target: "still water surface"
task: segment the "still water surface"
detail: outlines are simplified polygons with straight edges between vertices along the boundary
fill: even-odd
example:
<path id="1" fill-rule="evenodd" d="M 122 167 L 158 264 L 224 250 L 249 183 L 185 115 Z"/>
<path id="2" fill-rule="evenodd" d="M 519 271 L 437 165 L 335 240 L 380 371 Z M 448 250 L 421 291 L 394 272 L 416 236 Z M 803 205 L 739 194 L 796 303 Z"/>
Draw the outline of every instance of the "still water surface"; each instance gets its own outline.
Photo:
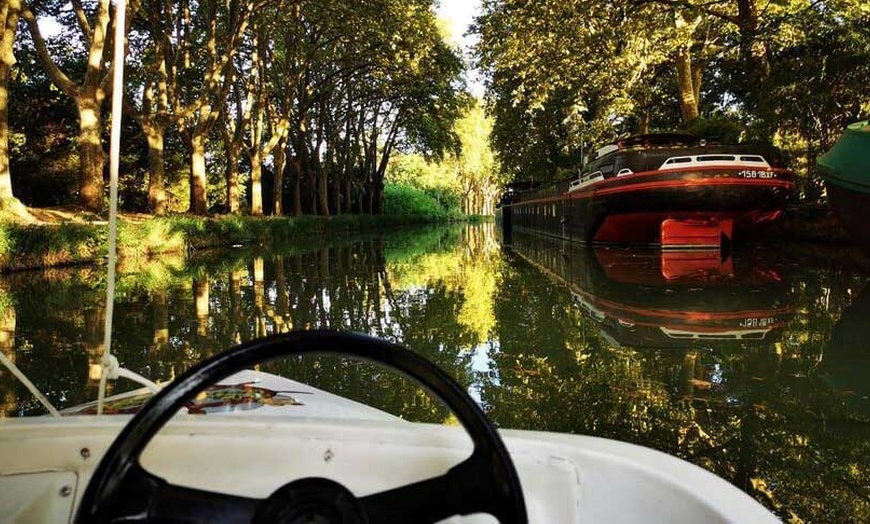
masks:
<path id="1" fill-rule="evenodd" d="M 208 253 L 123 269 L 116 298 L 113 349 L 122 365 L 155 381 L 167 381 L 197 361 L 234 344 L 288 329 L 333 328 L 369 333 L 397 341 L 429 357 L 464 384 L 496 423 L 503 427 L 589 434 L 634 442 L 685 458 L 735 483 L 783 517 L 818 522 L 870 522 L 870 277 L 852 263 L 833 264 L 822 256 L 789 255 L 775 249 L 739 252 L 725 258 L 622 250 L 586 250 L 537 237 L 515 236 L 509 249 L 501 246 L 491 224 L 398 232 L 327 245 Z M 96 399 L 105 307 L 105 268 L 87 267 L 0 276 L 0 349 L 61 409 Z M 404 380 L 372 368 L 334 359 L 283 362 L 267 368 L 414 420 L 451 423 L 449 412 Z M 5 370 L 0 369 L 0 418 L 44 414 L 42 406 Z M 117 393 L 136 386 L 121 382 L 110 384 Z"/>

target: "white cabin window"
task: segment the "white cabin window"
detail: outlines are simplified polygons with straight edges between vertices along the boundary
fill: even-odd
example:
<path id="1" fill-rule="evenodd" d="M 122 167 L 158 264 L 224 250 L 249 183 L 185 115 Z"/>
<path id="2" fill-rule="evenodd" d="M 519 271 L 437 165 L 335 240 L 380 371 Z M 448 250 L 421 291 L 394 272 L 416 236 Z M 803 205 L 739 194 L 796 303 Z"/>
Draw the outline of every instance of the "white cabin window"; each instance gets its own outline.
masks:
<path id="1" fill-rule="evenodd" d="M 699 162 L 718 162 L 723 161 L 732 162 L 737 161 L 735 157 L 731 155 L 704 155 L 696 157 Z"/>

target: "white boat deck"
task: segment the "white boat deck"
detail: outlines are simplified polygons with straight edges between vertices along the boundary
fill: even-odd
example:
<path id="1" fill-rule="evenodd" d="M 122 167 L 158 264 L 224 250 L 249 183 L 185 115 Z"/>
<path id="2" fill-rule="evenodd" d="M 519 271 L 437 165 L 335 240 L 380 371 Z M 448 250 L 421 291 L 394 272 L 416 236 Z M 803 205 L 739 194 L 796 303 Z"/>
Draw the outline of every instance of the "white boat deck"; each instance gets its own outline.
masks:
<path id="1" fill-rule="evenodd" d="M 264 499 L 282 484 L 303 477 L 324 477 L 340 482 L 359 497 L 442 474 L 471 454 L 471 440 L 460 427 L 410 423 L 331 394 L 318 409 L 332 409 L 331 415 L 298 411 L 299 405 L 270 406 L 218 416 L 179 415 L 155 438 L 142 457 L 143 467 L 177 485 Z M 670 523 L 777 522 L 774 516 L 737 488 L 709 472 L 658 451 L 612 440 L 552 433 L 505 430 L 500 432 L 519 471 L 531 523 L 664 522 Z M 99 460 L 130 416 L 117 415 L 7 419 L 0 422 L 0 522 L 52 523 L 69 521 Z M 259 379 L 259 386 L 303 392 L 308 386 L 272 376 L 236 375 L 233 380 Z M 491 516 L 480 515 L 448 520 L 452 522 L 495 522 Z"/>

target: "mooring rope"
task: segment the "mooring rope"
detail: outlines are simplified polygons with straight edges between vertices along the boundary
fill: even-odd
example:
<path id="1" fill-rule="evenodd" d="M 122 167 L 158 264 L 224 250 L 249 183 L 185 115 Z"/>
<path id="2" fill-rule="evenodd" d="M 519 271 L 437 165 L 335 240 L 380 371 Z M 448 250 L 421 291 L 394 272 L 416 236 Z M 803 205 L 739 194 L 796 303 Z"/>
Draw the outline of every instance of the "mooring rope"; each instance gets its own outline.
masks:
<path id="1" fill-rule="evenodd" d="M 59 417 L 60 414 L 47 398 L 15 365 L 1 350 L 0 353 L 0 363 L 10 371 L 31 393 L 46 409 L 53 417 Z"/>

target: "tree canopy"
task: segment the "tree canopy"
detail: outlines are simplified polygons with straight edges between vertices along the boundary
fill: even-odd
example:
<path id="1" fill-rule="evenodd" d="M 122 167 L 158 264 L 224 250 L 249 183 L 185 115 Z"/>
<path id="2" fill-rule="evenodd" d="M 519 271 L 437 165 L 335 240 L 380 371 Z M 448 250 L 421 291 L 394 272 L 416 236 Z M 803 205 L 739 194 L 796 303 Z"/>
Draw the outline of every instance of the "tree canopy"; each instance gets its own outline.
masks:
<path id="1" fill-rule="evenodd" d="M 494 145 L 505 168 L 516 178 L 557 178 L 576 169 L 592 143 L 600 145 L 623 134 L 684 129 L 717 138 L 726 137 L 771 141 L 802 157 L 804 167 L 835 140 L 845 124 L 870 111 L 870 95 L 865 82 L 870 67 L 870 9 L 860 0 L 776 0 L 768 3 L 755 0 L 618 0 L 614 1 L 546 0 L 531 3 L 519 0 L 486 0 L 474 30 L 480 37 L 476 58 L 487 74 L 489 108 L 495 117 Z"/>
<path id="2" fill-rule="evenodd" d="M 318 0 L 248 0 L 221 2 L 210 0 L 143 0 L 130 3 L 125 108 L 131 139 L 125 150 L 123 206 L 159 214 L 170 210 L 194 212 L 311 213 L 381 212 L 385 167 L 397 147 L 412 147 L 437 157 L 458 143 L 453 127 L 463 105 L 462 62 L 457 51 L 444 42 L 431 0 L 363 0 L 349 4 Z M 105 100 L 110 90 L 113 15 L 106 0 L 76 0 L 71 3 L 15 1 L 5 8 L 0 92 L 10 95 L 8 107 L 11 132 L 0 133 L 0 146 L 11 137 L 21 148 L 0 147 L 0 170 L 20 185 L 51 185 L 23 165 L 28 155 L 39 158 L 39 125 L 54 124 L 74 106 L 75 124 L 64 118 L 56 132 L 75 147 L 64 151 L 78 171 L 64 176 L 76 182 L 65 192 L 87 210 L 100 211 L 104 203 Z M 38 99 L 53 104 L 41 122 L 27 121 L 28 103 L 23 93 L 38 90 Z M 46 20 L 59 27 L 57 34 L 43 34 Z"/>
<path id="3" fill-rule="evenodd" d="M 870 111 L 870 96 L 865 81 L 870 70 L 870 10 L 862 0 L 591 0 L 485 0 L 473 30 L 480 39 L 474 54 L 487 82 L 486 116 L 468 100 L 461 76 L 465 66 L 458 50 L 447 44 L 431 0 L 362 0 L 349 4 L 320 0 L 135 0 L 129 5 L 127 96 L 121 196 L 124 208 L 161 214 L 170 211 L 327 215 L 382 212 L 386 170 L 396 153 L 417 155 L 429 162 L 469 213 L 490 212 L 493 189 L 505 178 L 547 180 L 574 174 L 595 147 L 628 133 L 683 130 L 717 140 L 765 140 L 785 149 L 798 173 L 811 176 L 816 157 L 832 145 L 845 125 Z M 106 99 L 110 92 L 113 17 L 108 0 L 43 1 L 7 0 L 0 11 L 0 202 L 18 196 L 31 205 L 77 204 L 88 210 L 101 211 L 105 201 Z M 813 177 L 802 178 L 805 198 L 821 194 Z"/>

